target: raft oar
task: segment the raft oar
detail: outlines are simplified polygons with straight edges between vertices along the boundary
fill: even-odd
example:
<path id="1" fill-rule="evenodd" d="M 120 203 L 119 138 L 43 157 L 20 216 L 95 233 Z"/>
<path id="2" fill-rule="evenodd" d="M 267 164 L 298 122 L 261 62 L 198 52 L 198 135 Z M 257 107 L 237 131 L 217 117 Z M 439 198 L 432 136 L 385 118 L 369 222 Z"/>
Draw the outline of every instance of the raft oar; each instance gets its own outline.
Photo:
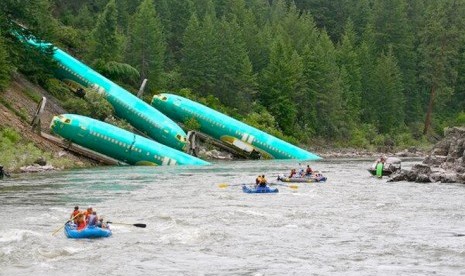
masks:
<path id="1" fill-rule="evenodd" d="M 219 186 L 217 187 L 221 188 L 225 188 L 235 186 L 241 186 L 245 184 L 232 184 L 222 183 L 217 185 Z"/>
<path id="2" fill-rule="evenodd" d="M 293 189 L 297 189 L 300 187 L 297 185 L 288 184 L 274 183 L 270 183 L 267 185 L 275 185 L 287 187 Z"/>
<path id="3" fill-rule="evenodd" d="M 128 225 L 142 228 L 146 228 L 146 224 L 140 223 L 133 224 L 127 223 L 115 222 L 107 221 L 107 224 L 113 224 Z"/>
<path id="4" fill-rule="evenodd" d="M 60 230 L 64 228 L 67 223 L 72 221 L 81 213 L 79 213 L 73 217 L 69 220 L 67 221 L 60 227 L 53 232 L 52 235 L 54 235 Z"/>

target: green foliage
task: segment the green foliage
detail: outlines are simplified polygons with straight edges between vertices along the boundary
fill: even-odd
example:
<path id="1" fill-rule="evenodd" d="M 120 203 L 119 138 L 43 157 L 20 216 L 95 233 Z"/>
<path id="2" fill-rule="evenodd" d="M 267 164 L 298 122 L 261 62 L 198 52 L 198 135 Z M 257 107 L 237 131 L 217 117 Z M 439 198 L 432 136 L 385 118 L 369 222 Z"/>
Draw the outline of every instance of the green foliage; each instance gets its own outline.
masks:
<path id="1" fill-rule="evenodd" d="M 149 91 L 173 90 L 188 94 L 188 98 L 199 101 L 224 113 L 268 125 L 268 120 L 262 121 L 249 111 L 257 102 L 265 108 L 258 114 L 270 114 L 275 121 L 269 132 L 282 130 L 287 135 L 302 142 L 329 141 L 336 145 L 370 148 L 393 140 L 396 145 L 412 145 L 412 138 L 422 141 L 422 129 L 429 128 L 440 134 L 443 127 L 460 122 L 465 102 L 465 51 L 463 46 L 465 23 L 465 2 L 450 0 L 431 1 L 407 0 L 278 0 L 274 1 L 254 0 L 218 1 L 206 0 L 111 0 L 53 1 L 49 0 L 27 1 L 3 0 L 0 4 L 0 89 L 5 89 L 12 71 L 18 70 L 37 83 L 44 84 L 50 92 L 78 113 L 91 114 L 92 106 L 73 97 L 68 88 L 48 80 L 54 70 L 50 49 L 42 53 L 17 41 L 5 31 L 11 28 L 9 18 L 25 26 L 35 35 L 58 45 L 130 91 L 137 91 L 142 78 L 149 78 Z M 108 111 L 93 116 L 103 117 Z"/>
<path id="2" fill-rule="evenodd" d="M 130 65 L 125 63 L 121 63 L 113 61 L 110 61 L 106 63 L 99 66 L 99 72 L 104 75 L 112 79 L 117 81 L 128 82 L 132 84 L 137 84 L 140 77 L 140 74 L 138 70 Z"/>
<path id="3" fill-rule="evenodd" d="M 86 91 L 86 95 L 85 98 L 89 106 L 89 108 L 91 112 L 89 116 L 96 119 L 101 120 L 103 120 L 114 113 L 114 109 L 112 105 L 105 99 L 104 95 L 100 94 L 96 91 L 92 89 Z"/>
<path id="4" fill-rule="evenodd" d="M 90 89 L 86 91 L 86 95 L 84 99 L 76 97 L 72 97 L 68 99 L 64 102 L 64 107 L 68 112 L 90 117 L 100 120 L 104 120 L 115 112 L 113 108 L 103 96 L 94 90 Z"/>
<path id="5" fill-rule="evenodd" d="M 21 118 L 24 122 L 25 121 L 29 120 L 27 116 L 27 111 L 23 110 L 25 109 L 23 108 L 18 109 L 13 106 L 7 101 L 2 97 L 0 95 L 0 103 L 3 105 L 17 116 Z"/>
<path id="6" fill-rule="evenodd" d="M 455 120 L 455 123 L 459 126 L 465 126 L 465 112 L 460 112 L 457 116 Z"/>
<path id="7" fill-rule="evenodd" d="M 117 27 L 117 20 L 118 12 L 116 8 L 115 0 L 110 0 L 106 6 L 102 14 L 98 17 L 96 25 L 92 32 L 93 41 L 91 56 L 95 59 L 100 60 L 94 64 L 99 65 L 105 64 L 110 61 L 119 61 L 121 56 L 121 45 Z"/>
<path id="8" fill-rule="evenodd" d="M 10 80 L 11 70 L 12 72 L 12 67 L 9 60 L 8 52 L 6 51 L 5 44 L 3 40 L 3 38 L 0 32 L 0 91 L 4 90 L 9 84 Z M 0 19 L 1 21 L 1 16 Z"/>
<path id="9" fill-rule="evenodd" d="M 71 160 L 64 158 L 56 158 L 49 153 L 43 151 L 36 147 L 31 143 L 21 138 L 19 133 L 10 128 L 0 129 L 0 164 L 4 165 L 7 170 L 12 171 L 18 171 L 20 167 L 31 165 L 39 158 L 44 158 L 50 164 L 58 168 L 69 168 L 74 166 L 74 164 Z"/>
<path id="10" fill-rule="evenodd" d="M 190 130 L 200 130 L 201 125 L 200 124 L 195 118 L 190 118 L 184 122 L 184 125 L 185 129 Z"/>
<path id="11" fill-rule="evenodd" d="M 375 67 L 374 76 L 376 84 L 375 86 L 375 90 L 378 94 L 378 98 L 375 104 L 376 104 L 377 122 L 381 133 L 391 133 L 400 129 L 404 124 L 398 122 L 404 122 L 404 108 L 403 110 L 404 103 L 403 90 L 401 73 L 396 60 L 391 51 L 390 51 L 385 55 L 383 54 L 378 60 L 377 66 Z"/>
<path id="12" fill-rule="evenodd" d="M 44 88 L 52 95 L 58 99 L 62 101 L 66 101 L 69 97 L 70 99 L 70 94 L 69 87 L 64 83 L 55 78 L 50 78 L 45 81 Z"/>
<path id="13" fill-rule="evenodd" d="M 89 105 L 88 104 L 84 99 L 76 97 L 71 97 L 64 101 L 63 106 L 67 111 L 68 112 L 74 114 L 79 114 L 85 116 L 90 116 L 91 112 L 89 109 Z"/>
<path id="14" fill-rule="evenodd" d="M 0 144 L 5 144 L 8 146 L 9 146 L 18 142 L 21 138 L 19 134 L 13 129 L 9 128 L 5 128 L 1 130 L 0 135 Z"/>
<path id="15" fill-rule="evenodd" d="M 260 93 L 259 97 L 262 103 L 277 120 L 279 127 L 286 135 L 293 135 L 296 130 L 297 107 L 293 102 L 297 95 L 303 93 L 304 82 L 303 67 L 302 59 L 283 38 L 278 40 L 271 46 L 270 61 L 269 65 L 264 70 L 260 80 Z"/>
<path id="16" fill-rule="evenodd" d="M 35 102 L 38 103 L 42 100 L 42 96 L 39 94 L 35 92 L 31 89 L 29 88 L 27 88 L 22 91 L 31 99 Z"/>
<path id="17" fill-rule="evenodd" d="M 255 106 L 256 111 L 250 112 L 243 120 L 243 122 L 267 133 L 277 137 L 293 144 L 299 144 L 299 141 L 293 137 L 284 135 L 277 127 L 277 123 L 274 117 L 264 108 L 260 106 Z"/>
<path id="18" fill-rule="evenodd" d="M 144 0 L 138 8 L 130 28 L 127 55 L 127 60 L 139 70 L 140 74 L 140 80 L 148 79 L 148 87 L 152 89 L 161 87 L 163 73 L 166 48 L 165 38 L 162 25 L 159 17 L 155 10 L 153 0 Z"/>

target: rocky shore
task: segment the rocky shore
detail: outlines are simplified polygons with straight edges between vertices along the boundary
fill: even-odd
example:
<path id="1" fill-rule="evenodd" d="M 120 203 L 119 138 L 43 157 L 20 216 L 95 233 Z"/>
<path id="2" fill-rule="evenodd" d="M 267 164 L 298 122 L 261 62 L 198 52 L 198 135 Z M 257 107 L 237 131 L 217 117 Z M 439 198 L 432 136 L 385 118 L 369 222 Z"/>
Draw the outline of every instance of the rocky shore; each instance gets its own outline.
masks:
<path id="1" fill-rule="evenodd" d="M 393 176 L 388 180 L 389 182 L 400 181 L 407 181 L 423 183 L 435 182 L 448 183 L 460 183 L 465 184 L 465 128 L 454 127 L 445 130 L 445 138 L 436 144 L 426 157 L 421 164 L 414 165 L 411 170 L 403 170 L 399 173 Z"/>

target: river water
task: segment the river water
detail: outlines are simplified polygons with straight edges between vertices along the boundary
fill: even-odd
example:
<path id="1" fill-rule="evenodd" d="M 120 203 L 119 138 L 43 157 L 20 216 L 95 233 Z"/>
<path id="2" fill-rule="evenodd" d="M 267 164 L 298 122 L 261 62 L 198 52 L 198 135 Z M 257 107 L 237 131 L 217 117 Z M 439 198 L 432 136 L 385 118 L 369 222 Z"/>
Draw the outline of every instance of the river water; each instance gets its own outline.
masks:
<path id="1" fill-rule="evenodd" d="M 329 178 L 326 183 L 300 184 L 297 190 L 282 186 L 278 194 L 244 194 L 236 184 L 253 181 L 258 174 L 266 174 L 269 182 L 280 173 L 286 173 L 298 165 L 295 161 L 258 161 L 220 162 L 204 167 L 106 167 L 31 175 L 21 175 L 0 182 L 0 275 L 252 275 L 464 275 L 465 271 L 465 186 L 457 184 L 425 184 L 401 182 L 391 183 L 371 177 L 366 169 L 372 164 L 371 160 L 330 159 L 309 164 Z M 68 240 L 61 229 L 52 235 L 67 220 L 75 204 L 84 208 L 91 206 L 107 220 L 123 223 L 146 223 L 146 228 L 120 224 L 112 224 L 113 234 L 111 238 L 92 240 Z M 409 168 L 419 160 L 403 160 L 403 168 Z M 220 183 L 232 184 L 226 188 L 219 188 Z"/>

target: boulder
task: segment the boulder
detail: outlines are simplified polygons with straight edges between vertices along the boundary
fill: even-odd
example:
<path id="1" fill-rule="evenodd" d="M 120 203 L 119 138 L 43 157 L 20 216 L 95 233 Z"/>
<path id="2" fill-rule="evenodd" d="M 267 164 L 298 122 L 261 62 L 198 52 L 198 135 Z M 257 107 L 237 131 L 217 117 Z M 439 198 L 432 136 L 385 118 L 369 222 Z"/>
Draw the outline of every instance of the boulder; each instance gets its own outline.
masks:
<path id="1" fill-rule="evenodd" d="M 398 181 L 412 181 L 424 183 L 431 182 L 454 183 L 461 183 L 465 184 L 465 128 L 455 127 L 445 130 L 445 138 L 436 144 L 422 163 L 414 165 L 410 171 L 403 170 L 398 174 L 393 176 L 388 180 L 389 182 Z"/>

